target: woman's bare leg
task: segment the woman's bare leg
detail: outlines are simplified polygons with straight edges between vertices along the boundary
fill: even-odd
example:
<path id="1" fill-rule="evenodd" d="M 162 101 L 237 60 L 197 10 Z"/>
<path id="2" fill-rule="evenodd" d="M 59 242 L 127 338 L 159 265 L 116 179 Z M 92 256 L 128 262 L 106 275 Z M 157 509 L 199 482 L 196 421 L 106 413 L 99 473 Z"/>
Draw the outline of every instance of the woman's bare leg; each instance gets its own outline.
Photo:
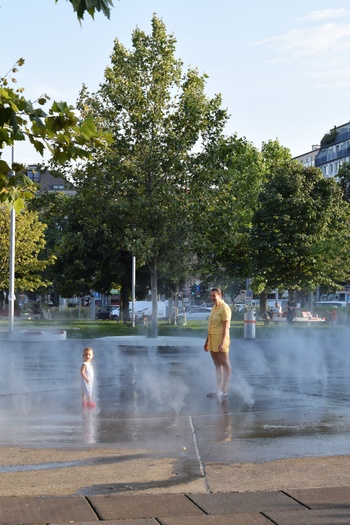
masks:
<path id="1" fill-rule="evenodd" d="M 219 353 L 220 357 L 220 361 L 222 366 L 222 392 L 226 394 L 229 381 L 231 374 L 231 367 L 229 357 L 229 353 L 227 352 L 221 352 L 223 353 Z"/>
<path id="2" fill-rule="evenodd" d="M 231 373 L 231 367 L 229 359 L 229 352 L 210 352 L 215 366 L 216 373 L 217 393 L 221 392 L 226 393 Z"/>
<path id="3" fill-rule="evenodd" d="M 218 357 L 218 352 L 210 352 L 212 359 L 214 363 L 216 375 L 216 391 L 218 395 L 221 391 L 222 385 L 222 379 L 223 375 L 222 366 L 220 361 Z"/>

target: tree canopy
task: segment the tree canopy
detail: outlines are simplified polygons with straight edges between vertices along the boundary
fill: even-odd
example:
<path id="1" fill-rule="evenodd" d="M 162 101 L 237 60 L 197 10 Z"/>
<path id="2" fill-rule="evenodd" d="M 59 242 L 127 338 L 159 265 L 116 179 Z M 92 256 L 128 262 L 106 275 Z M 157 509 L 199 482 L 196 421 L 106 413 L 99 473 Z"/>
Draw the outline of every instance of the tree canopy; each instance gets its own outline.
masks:
<path id="1" fill-rule="evenodd" d="M 16 270 L 16 290 L 35 291 L 40 287 L 48 284 L 42 276 L 42 273 L 48 265 L 53 264 L 55 257 L 51 255 L 47 257 L 41 257 L 41 253 L 46 243 L 44 233 L 46 225 L 38 220 L 38 213 L 28 210 L 24 207 L 21 212 L 17 215 L 16 224 L 15 264 Z M 0 206 L 0 290 L 8 289 L 9 250 L 10 238 L 9 240 L 10 217 L 8 211 L 5 206 Z"/>
<path id="2" fill-rule="evenodd" d="M 320 285 L 335 287 L 349 278 L 349 254 L 348 250 L 350 218 L 349 204 L 343 201 L 340 187 L 334 179 L 325 179 L 317 168 L 305 168 L 297 162 L 290 162 L 280 166 L 270 175 L 259 196 L 258 206 L 254 214 L 251 235 L 253 288 L 257 291 L 280 288 L 285 289 L 311 291 Z"/>
<path id="3" fill-rule="evenodd" d="M 337 178 L 339 182 L 339 184 L 343 192 L 343 197 L 346 202 L 350 203 L 350 163 L 343 163 L 340 167 L 337 174 Z"/>
<path id="4" fill-rule="evenodd" d="M 249 277 L 249 263 L 250 259 L 249 244 L 250 227 L 258 196 L 264 180 L 264 168 L 261 155 L 253 145 L 244 138 L 239 138 L 235 135 L 230 137 L 222 137 L 202 154 L 196 167 L 197 172 L 191 183 L 191 203 L 194 232 L 193 239 L 193 248 L 197 256 L 198 263 L 197 270 L 198 274 L 208 281 L 215 281 L 221 285 L 226 281 L 236 278 L 240 279 Z"/>
<path id="5" fill-rule="evenodd" d="M 83 87 L 78 106 L 84 117 L 93 117 L 103 129 L 113 133 L 114 140 L 107 155 L 96 155 L 94 163 L 89 163 L 86 169 L 73 175 L 80 191 L 93 188 L 96 194 L 97 187 L 105 214 L 107 210 L 111 217 L 105 219 L 105 224 L 117 220 L 121 233 L 121 246 L 140 261 L 150 266 L 152 300 L 157 301 L 157 278 L 159 265 L 165 265 L 179 254 L 179 248 L 184 253 L 188 249 L 191 221 L 188 213 L 191 181 L 196 174 L 193 167 L 201 152 L 215 142 L 221 134 L 227 119 L 226 111 L 221 108 L 221 98 L 218 94 L 211 99 L 205 95 L 206 75 L 200 75 L 195 68 L 183 71 L 182 62 L 175 57 L 175 37 L 167 34 L 165 24 L 154 15 L 150 35 L 139 29 L 134 30 L 132 37 L 132 50 L 128 50 L 116 39 L 110 65 L 106 68 L 105 77 L 98 92 L 92 95 Z M 152 325 L 153 333 L 158 329 Z"/>

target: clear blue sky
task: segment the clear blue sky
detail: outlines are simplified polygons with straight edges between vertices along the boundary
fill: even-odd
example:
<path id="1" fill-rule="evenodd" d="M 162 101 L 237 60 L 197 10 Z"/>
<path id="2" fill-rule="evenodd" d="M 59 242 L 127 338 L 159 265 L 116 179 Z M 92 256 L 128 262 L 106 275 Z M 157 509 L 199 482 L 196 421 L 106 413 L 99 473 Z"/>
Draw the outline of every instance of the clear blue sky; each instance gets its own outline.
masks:
<path id="1" fill-rule="evenodd" d="M 25 87 L 27 97 L 35 101 L 43 92 L 57 100 L 66 100 L 74 105 L 83 82 L 92 91 L 98 89 L 116 37 L 129 49 L 131 33 L 136 26 L 149 33 L 152 14 L 156 13 L 165 22 L 168 32 L 173 33 L 177 40 L 177 54 L 187 66 L 195 67 L 209 75 L 206 92 L 210 96 L 220 92 L 231 116 L 226 132 L 244 136 L 260 149 L 263 142 L 276 138 L 296 156 L 309 151 L 331 127 L 350 121 L 350 113 L 346 113 L 350 98 L 350 4 L 348 0 L 264 0 L 115 0 L 110 21 L 98 12 L 94 22 L 88 15 L 80 26 L 69 2 L 61 0 L 56 4 L 54 0 L 0 0 L 0 13 L 2 48 L 0 59 L 0 76 L 4 75 L 18 58 L 23 57 L 26 62 L 17 76 L 19 86 Z M 28 163 L 40 161 L 40 157 L 25 146 L 17 146 L 15 160 Z"/>

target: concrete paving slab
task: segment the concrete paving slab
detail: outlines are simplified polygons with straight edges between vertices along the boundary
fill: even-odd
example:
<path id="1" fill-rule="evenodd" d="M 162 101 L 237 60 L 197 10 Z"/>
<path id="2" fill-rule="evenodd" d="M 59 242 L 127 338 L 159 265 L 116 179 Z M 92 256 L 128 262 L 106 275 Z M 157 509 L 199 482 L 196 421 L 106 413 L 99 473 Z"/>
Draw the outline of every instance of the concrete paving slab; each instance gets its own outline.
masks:
<path id="1" fill-rule="evenodd" d="M 155 519 L 151 518 L 148 518 L 144 519 L 139 519 L 117 520 L 110 520 L 108 521 L 108 525 L 159 525 L 159 521 Z M 74 525 L 96 525 L 96 522 L 74 522 Z M 58 522 L 56 523 L 50 523 L 47 525 L 72 525 L 71 522 L 66 523 L 62 522 Z"/>
<path id="2" fill-rule="evenodd" d="M 126 495 L 117 494 L 108 496 L 92 496 L 88 498 L 100 520 L 107 520 L 145 518 L 156 518 L 181 515 L 184 516 L 195 516 L 204 514 L 192 501 L 182 494 L 150 495 L 142 495 L 134 496 L 130 494 Z"/>
<path id="3" fill-rule="evenodd" d="M 230 514 L 250 512 L 266 512 L 267 510 L 284 511 L 298 510 L 304 507 L 287 495 L 279 491 L 271 491 L 273 492 L 237 493 L 196 494 L 189 494 L 189 498 L 200 508 L 207 514 L 211 515 L 222 514 Z"/>
<path id="4" fill-rule="evenodd" d="M 211 492 L 230 491 L 244 492 L 249 491 L 258 491 L 289 490 L 297 488 L 312 488 L 350 486 L 350 455 L 330 457 L 282 459 L 263 463 L 246 463 L 236 464 L 210 463 L 205 466 L 207 484 Z"/>
<path id="5" fill-rule="evenodd" d="M 266 516 L 272 520 L 275 525 L 349 525 L 350 521 L 350 514 L 348 510 L 344 509 L 329 509 L 325 510 L 310 510 L 287 512 L 267 512 Z"/>
<path id="6" fill-rule="evenodd" d="M 159 518 L 159 522 L 163 525 L 271 525 L 271 521 L 261 514 L 255 513 L 236 514 L 232 515 L 218 515 L 210 516 L 204 515 L 202 516 L 178 517 Z"/>
<path id="7" fill-rule="evenodd" d="M 132 492 L 137 490 L 147 492 L 199 492 L 207 490 L 204 480 L 199 474 L 198 465 L 185 457 L 157 457 L 155 451 L 137 449 L 93 448 L 74 450 L 50 449 L 26 449 L 14 447 L 0 447 L 0 479 L 1 495 L 5 496 L 76 495 L 107 494 L 119 492 Z"/>
<path id="8" fill-rule="evenodd" d="M 37 524 L 53 522 L 73 522 L 78 521 L 83 522 L 87 521 L 92 522 L 98 521 L 98 518 L 86 499 L 82 497 L 9 497 L 0 496 L 0 521 L 1 525 L 33 524 Z"/>
<path id="9" fill-rule="evenodd" d="M 314 489 L 298 490 L 288 491 L 288 495 L 300 502 L 307 507 L 311 509 L 333 508 L 342 509 L 340 508 L 346 509 L 350 512 L 350 486 L 346 486 L 344 487 L 316 488 Z"/>

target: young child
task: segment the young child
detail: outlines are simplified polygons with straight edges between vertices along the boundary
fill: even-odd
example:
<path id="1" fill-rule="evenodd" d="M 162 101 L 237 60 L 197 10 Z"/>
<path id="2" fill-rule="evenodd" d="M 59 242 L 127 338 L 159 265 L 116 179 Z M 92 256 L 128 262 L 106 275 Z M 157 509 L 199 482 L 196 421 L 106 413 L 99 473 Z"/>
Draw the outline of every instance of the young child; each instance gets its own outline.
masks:
<path id="1" fill-rule="evenodd" d="M 93 366 L 91 362 L 94 356 L 92 348 L 86 347 L 83 352 L 83 357 L 84 361 L 81 367 L 81 382 L 83 403 L 83 407 L 95 408 L 96 406 L 92 399 L 93 388 L 94 372 Z"/>

